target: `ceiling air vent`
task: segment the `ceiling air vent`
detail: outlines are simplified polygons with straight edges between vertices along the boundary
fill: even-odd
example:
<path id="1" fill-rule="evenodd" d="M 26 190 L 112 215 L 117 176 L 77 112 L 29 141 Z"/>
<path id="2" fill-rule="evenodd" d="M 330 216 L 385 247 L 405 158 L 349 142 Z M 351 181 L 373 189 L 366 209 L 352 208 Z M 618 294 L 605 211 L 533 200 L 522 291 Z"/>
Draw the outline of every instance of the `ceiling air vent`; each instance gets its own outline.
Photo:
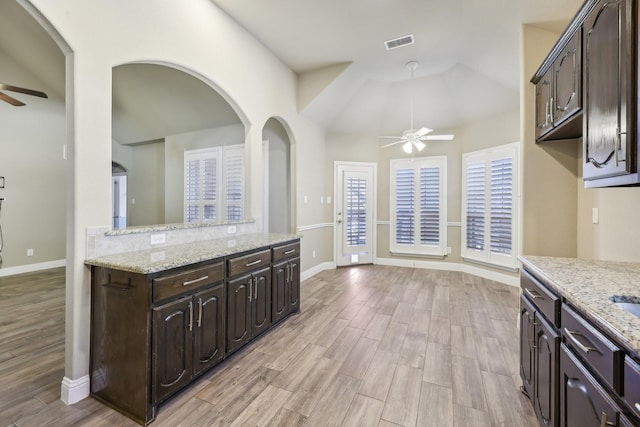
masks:
<path id="1" fill-rule="evenodd" d="M 414 44 L 414 38 L 412 34 L 404 36 L 395 39 L 386 41 L 384 42 L 387 50 L 390 50 L 404 46 L 412 44 Z"/>

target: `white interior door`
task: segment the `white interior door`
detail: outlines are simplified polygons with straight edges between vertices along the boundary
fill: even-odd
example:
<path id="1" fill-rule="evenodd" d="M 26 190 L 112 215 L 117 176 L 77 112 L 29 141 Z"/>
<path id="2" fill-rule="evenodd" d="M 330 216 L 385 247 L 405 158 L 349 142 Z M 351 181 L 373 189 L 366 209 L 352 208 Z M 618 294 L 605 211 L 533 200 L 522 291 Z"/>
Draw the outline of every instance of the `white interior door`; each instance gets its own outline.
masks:
<path id="1" fill-rule="evenodd" d="M 335 162 L 335 189 L 334 193 L 335 207 L 335 243 L 336 265 L 342 266 L 373 263 L 375 243 L 375 222 L 376 164 L 366 163 Z"/>

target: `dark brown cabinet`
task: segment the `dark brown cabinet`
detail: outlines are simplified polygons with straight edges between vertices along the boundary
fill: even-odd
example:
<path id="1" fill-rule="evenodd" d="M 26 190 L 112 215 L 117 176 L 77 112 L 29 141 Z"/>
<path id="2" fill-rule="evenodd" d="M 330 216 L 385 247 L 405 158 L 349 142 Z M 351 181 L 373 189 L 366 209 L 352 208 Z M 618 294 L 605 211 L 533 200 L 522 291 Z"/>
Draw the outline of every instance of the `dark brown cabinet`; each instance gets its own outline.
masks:
<path id="1" fill-rule="evenodd" d="M 622 412 L 620 408 L 610 396 L 600 385 L 571 351 L 563 343 L 561 347 L 560 362 L 561 391 L 560 396 L 560 427 L 577 427 L 626 426 L 634 425 Z"/>
<path id="2" fill-rule="evenodd" d="M 231 253 L 226 257 L 154 273 L 144 274 L 96 266 L 92 267 L 91 352 L 90 378 L 91 395 L 142 424 L 147 424 L 153 420 L 159 405 L 252 339 L 268 330 L 272 323 L 272 254 L 284 247 L 295 247 L 299 254 L 299 240 L 294 240 L 275 247 L 263 247 L 237 255 Z M 299 255 L 293 259 L 290 252 L 285 261 L 284 297 L 289 307 L 299 307 Z"/>
<path id="3" fill-rule="evenodd" d="M 640 405 L 634 407 L 640 397 L 640 368 L 615 340 L 603 333 L 568 301 L 553 292 L 535 276 L 526 270 L 521 270 L 520 322 L 520 372 L 523 393 L 530 398 L 540 426 L 580 427 L 587 426 L 625 426 L 640 425 Z"/>
<path id="4" fill-rule="evenodd" d="M 272 299 L 272 321 L 275 323 L 291 313 L 298 312 L 300 305 L 300 246 L 298 242 L 290 244 L 274 247 L 272 251 L 273 262 L 272 271 L 273 284 Z"/>
<path id="5" fill-rule="evenodd" d="M 227 353 L 233 352 L 250 340 L 268 329 L 271 325 L 271 309 L 272 305 L 271 294 L 271 271 L 270 267 L 271 255 L 271 250 L 263 250 L 227 260 L 229 276 L 236 276 L 228 281 L 228 310 L 230 314 L 227 327 Z"/>
<path id="6" fill-rule="evenodd" d="M 631 50 L 634 38 L 631 7 L 632 0 L 599 0 L 584 23 L 584 70 L 585 104 L 583 150 L 583 175 L 586 186 L 616 185 L 614 181 L 604 181 L 600 179 L 636 173 L 635 150 L 630 143 L 635 140 L 634 129 L 635 118 L 633 114 L 636 93 L 633 74 L 635 53 Z"/>
<path id="7" fill-rule="evenodd" d="M 550 140 L 576 138 L 582 135 L 582 122 L 581 118 L 582 102 L 582 68 L 581 64 L 582 54 L 581 32 L 579 27 L 571 38 L 559 50 L 540 75 L 536 75 L 532 80 L 535 85 L 535 133 L 536 141 L 540 142 Z"/>
<path id="8" fill-rule="evenodd" d="M 560 342 L 560 336 L 555 327 L 547 318 L 554 322 L 559 308 L 559 298 L 547 289 L 531 275 L 523 270 L 521 284 L 523 291 L 520 300 L 520 374 L 522 381 L 522 390 L 531 399 L 535 413 L 541 425 L 548 426 L 557 426 L 558 414 L 558 358 Z"/>
<path id="9" fill-rule="evenodd" d="M 557 426 L 558 402 L 558 358 L 560 343 L 560 336 L 550 324 L 541 316 L 536 315 L 534 325 L 535 334 L 534 347 L 535 354 L 534 363 L 534 396 L 532 400 L 535 413 L 542 425 L 547 426 Z"/>

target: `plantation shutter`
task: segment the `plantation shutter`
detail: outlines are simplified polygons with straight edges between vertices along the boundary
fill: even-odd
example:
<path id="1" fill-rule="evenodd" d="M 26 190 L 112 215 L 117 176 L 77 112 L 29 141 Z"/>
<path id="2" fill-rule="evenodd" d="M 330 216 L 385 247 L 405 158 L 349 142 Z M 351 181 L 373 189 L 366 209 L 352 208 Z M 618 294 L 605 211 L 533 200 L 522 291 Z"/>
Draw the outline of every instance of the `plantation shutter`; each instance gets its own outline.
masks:
<path id="1" fill-rule="evenodd" d="M 202 193 L 203 221 L 216 221 L 217 217 L 217 198 L 218 190 L 217 192 L 218 181 L 217 177 L 218 165 L 218 159 L 214 157 L 212 158 L 206 158 L 202 160 L 203 167 L 202 182 Z"/>
<path id="2" fill-rule="evenodd" d="M 399 244 L 414 245 L 414 239 L 415 195 L 415 170 L 413 169 L 398 169 L 396 172 L 396 186 L 395 215 L 396 219 L 395 224 L 396 231 L 395 236 L 395 242 Z"/>
<path id="3" fill-rule="evenodd" d="M 510 268 L 517 268 L 517 259 L 518 237 L 516 233 L 518 217 L 519 143 L 515 143 L 469 153 L 463 154 L 463 176 L 462 207 L 464 213 L 462 227 L 462 255 L 464 259 L 479 261 Z"/>
<path id="4" fill-rule="evenodd" d="M 421 244 L 438 245 L 440 241 L 440 169 L 436 167 L 425 167 L 420 169 L 420 240 Z"/>
<path id="5" fill-rule="evenodd" d="M 466 184 L 467 188 L 466 229 L 466 247 L 469 249 L 484 251 L 485 235 L 485 162 L 478 162 L 467 165 L 467 177 Z"/>
<path id="6" fill-rule="evenodd" d="M 226 200 L 226 221 L 240 221 L 243 217 L 244 195 L 244 146 L 233 146 L 231 147 L 225 147 L 224 154 L 224 175 L 226 182 L 225 194 Z"/>
<path id="7" fill-rule="evenodd" d="M 367 182 L 367 178 L 347 178 L 346 187 L 347 187 L 345 216 L 346 222 L 346 242 L 349 247 L 366 245 L 367 225 L 366 204 Z"/>
<path id="8" fill-rule="evenodd" d="M 446 156 L 412 159 L 396 159 L 391 161 L 391 225 L 390 248 L 392 253 L 399 253 L 443 256 L 446 252 Z"/>
<path id="9" fill-rule="evenodd" d="M 198 222 L 200 219 L 199 213 L 200 213 L 200 163 L 200 159 L 185 159 L 185 222 L 189 223 L 194 222 Z"/>
<path id="10" fill-rule="evenodd" d="M 513 185 L 513 158 L 503 158 L 491 161 L 491 215 L 490 228 L 491 252 L 505 254 L 512 254 Z"/>

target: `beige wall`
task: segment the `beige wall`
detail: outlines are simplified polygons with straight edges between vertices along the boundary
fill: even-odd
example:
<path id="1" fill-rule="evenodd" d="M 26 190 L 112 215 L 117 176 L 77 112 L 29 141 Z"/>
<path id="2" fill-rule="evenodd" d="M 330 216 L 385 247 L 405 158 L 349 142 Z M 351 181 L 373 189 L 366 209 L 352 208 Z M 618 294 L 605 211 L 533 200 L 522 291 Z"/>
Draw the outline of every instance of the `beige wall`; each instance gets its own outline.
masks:
<path id="1" fill-rule="evenodd" d="M 522 31 L 522 80 L 521 90 L 523 173 L 523 254 L 572 257 L 577 256 L 577 203 L 578 183 L 577 156 L 579 141 L 572 140 L 540 144 L 535 144 L 534 129 L 535 88 L 529 81 L 558 39 L 560 35 L 531 26 L 525 25 Z"/>
<path id="2" fill-rule="evenodd" d="M 463 263 L 461 256 L 461 229 L 459 224 L 461 220 L 461 157 L 463 153 L 518 141 L 520 134 L 520 112 L 515 110 L 497 115 L 484 118 L 480 121 L 456 128 L 438 130 L 438 132 L 455 134 L 455 140 L 448 142 L 430 142 L 427 148 L 419 156 L 447 156 L 447 206 L 448 220 L 447 241 L 452 254 L 434 261 L 452 263 Z M 371 162 L 377 163 L 378 184 L 377 199 L 377 238 L 376 257 L 389 259 L 424 261 L 425 257 L 412 257 L 391 255 L 389 248 L 389 226 L 390 214 L 389 209 L 390 197 L 389 192 L 390 184 L 389 171 L 391 159 L 415 156 L 405 154 L 399 146 L 381 148 L 382 142 L 376 137 L 357 135 L 329 134 L 327 138 L 327 158 L 325 172 L 332 189 L 334 178 L 333 166 L 335 161 Z M 327 215 L 331 215 L 332 206 L 323 206 Z"/>
<path id="3" fill-rule="evenodd" d="M 14 97 L 25 102 L 27 106 L 15 107 L 0 101 L 0 119 L 2 126 L 0 137 L 0 176 L 5 176 L 5 188 L 0 190 L 0 196 L 6 199 L 2 204 L 0 214 L 3 242 L 2 255 L 3 261 L 0 265 L 0 275 L 13 271 L 20 266 L 39 263 L 59 262 L 65 259 L 66 174 L 69 164 L 63 157 L 63 145 L 66 141 L 65 104 L 50 88 L 46 87 L 28 71 L 17 66 L 12 60 L 0 52 L 0 72 L 2 82 L 45 91 L 50 97 L 46 99 L 10 93 Z M 27 256 L 27 249 L 33 249 L 34 256 Z"/>

